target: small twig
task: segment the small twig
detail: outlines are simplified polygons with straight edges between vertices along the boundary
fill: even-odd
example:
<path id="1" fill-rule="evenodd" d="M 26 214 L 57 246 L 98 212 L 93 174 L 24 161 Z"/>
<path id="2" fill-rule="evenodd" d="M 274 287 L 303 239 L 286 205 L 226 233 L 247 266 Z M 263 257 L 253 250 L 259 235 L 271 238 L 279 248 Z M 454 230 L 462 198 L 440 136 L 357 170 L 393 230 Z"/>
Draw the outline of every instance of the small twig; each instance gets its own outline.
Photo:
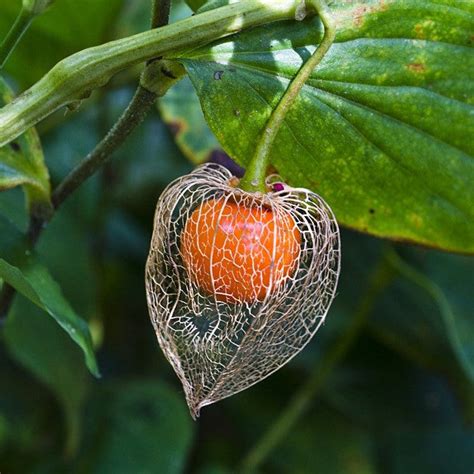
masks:
<path id="1" fill-rule="evenodd" d="M 152 4 L 151 23 L 150 22 L 151 29 L 167 25 L 169 21 L 171 6 L 171 0 L 153 0 Z"/>
<path id="2" fill-rule="evenodd" d="M 395 272 L 384 253 L 380 262 L 374 270 L 370 279 L 368 288 L 365 295 L 360 302 L 352 319 L 351 324 L 341 336 L 339 340 L 329 349 L 321 363 L 317 365 L 310 377 L 290 402 L 288 407 L 262 437 L 244 459 L 239 470 L 242 473 L 250 473 L 255 471 L 264 461 L 272 450 L 282 441 L 308 408 L 315 397 L 319 392 L 331 372 L 344 358 L 353 346 L 365 324 L 370 314 L 376 299 L 392 280 Z"/>

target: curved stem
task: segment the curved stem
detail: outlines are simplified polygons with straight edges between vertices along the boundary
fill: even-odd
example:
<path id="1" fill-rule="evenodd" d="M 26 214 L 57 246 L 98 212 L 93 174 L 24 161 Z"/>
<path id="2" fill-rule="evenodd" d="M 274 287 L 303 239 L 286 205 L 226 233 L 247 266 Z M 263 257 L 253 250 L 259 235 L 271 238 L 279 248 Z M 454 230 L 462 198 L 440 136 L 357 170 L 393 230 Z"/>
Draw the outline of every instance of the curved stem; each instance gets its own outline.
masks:
<path id="1" fill-rule="evenodd" d="M 254 472 L 264 461 L 273 449 L 282 441 L 308 408 L 314 398 L 319 392 L 331 372 L 344 358 L 352 347 L 363 328 L 371 312 L 376 299 L 392 280 L 395 272 L 384 253 L 379 263 L 373 271 L 369 281 L 369 285 L 357 308 L 349 326 L 339 339 L 325 355 L 321 363 L 317 365 L 307 381 L 301 388 L 290 402 L 287 408 L 257 443 L 244 459 L 238 472 L 247 473 Z"/>
<path id="2" fill-rule="evenodd" d="M 275 21 L 295 18 L 300 0 L 244 0 L 205 12 L 166 26 L 107 43 L 78 52 L 61 61 L 38 82 L 12 102 L 0 109 L 0 146 L 4 145 L 59 108 L 84 98 L 94 89 L 104 85 L 114 74 L 127 67 L 165 55 L 170 58 L 177 57 L 184 51 L 253 26 Z"/>
<path id="3" fill-rule="evenodd" d="M 270 153 L 272 145 L 288 112 L 301 90 L 313 71 L 319 64 L 334 42 L 335 36 L 335 26 L 329 9 L 324 0 L 310 0 L 309 2 L 317 12 L 324 26 L 324 36 L 318 48 L 300 69 L 286 90 L 283 96 L 271 115 L 263 131 L 257 146 L 255 154 L 249 164 L 246 172 L 240 183 L 240 187 L 245 190 L 251 192 L 266 192 L 265 178 L 270 161 Z"/>
<path id="4" fill-rule="evenodd" d="M 22 7 L 14 23 L 4 39 L 0 46 L 0 69 L 3 69 L 9 57 L 22 37 L 29 27 L 36 14 L 29 9 Z"/>

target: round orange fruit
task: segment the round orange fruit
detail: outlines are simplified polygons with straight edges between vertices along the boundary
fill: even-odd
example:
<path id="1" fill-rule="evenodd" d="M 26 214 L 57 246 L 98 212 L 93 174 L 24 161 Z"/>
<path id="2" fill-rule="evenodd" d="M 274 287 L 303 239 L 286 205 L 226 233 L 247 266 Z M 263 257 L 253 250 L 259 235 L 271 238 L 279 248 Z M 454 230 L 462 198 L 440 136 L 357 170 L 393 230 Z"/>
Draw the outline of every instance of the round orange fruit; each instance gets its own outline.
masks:
<path id="1" fill-rule="evenodd" d="M 222 198 L 207 200 L 194 210 L 186 222 L 181 238 L 180 245 L 181 255 L 188 274 L 194 284 L 220 301 L 235 303 L 263 300 L 267 294 L 274 291 L 291 277 L 298 264 L 301 246 L 301 235 L 291 214 L 274 213 L 271 209 L 260 204 L 252 203 L 248 205 Z"/>

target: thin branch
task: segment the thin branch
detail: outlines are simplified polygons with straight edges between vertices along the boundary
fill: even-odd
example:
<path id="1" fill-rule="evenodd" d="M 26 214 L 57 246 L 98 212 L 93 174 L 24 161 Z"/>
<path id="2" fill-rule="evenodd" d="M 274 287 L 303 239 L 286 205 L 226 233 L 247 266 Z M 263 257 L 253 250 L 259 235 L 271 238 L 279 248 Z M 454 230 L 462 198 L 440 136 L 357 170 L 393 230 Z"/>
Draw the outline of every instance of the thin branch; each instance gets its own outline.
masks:
<path id="1" fill-rule="evenodd" d="M 256 471 L 269 455 L 288 434 L 309 407 L 311 403 L 318 394 L 332 371 L 344 358 L 353 346 L 365 324 L 372 310 L 374 303 L 379 295 L 388 285 L 392 281 L 395 271 L 384 253 L 381 260 L 372 273 L 366 293 L 360 302 L 351 321 L 351 324 L 341 336 L 339 340 L 328 350 L 321 363 L 316 365 L 314 370 L 310 377 L 290 402 L 287 408 L 262 437 L 244 459 L 238 472 L 249 473 Z"/>

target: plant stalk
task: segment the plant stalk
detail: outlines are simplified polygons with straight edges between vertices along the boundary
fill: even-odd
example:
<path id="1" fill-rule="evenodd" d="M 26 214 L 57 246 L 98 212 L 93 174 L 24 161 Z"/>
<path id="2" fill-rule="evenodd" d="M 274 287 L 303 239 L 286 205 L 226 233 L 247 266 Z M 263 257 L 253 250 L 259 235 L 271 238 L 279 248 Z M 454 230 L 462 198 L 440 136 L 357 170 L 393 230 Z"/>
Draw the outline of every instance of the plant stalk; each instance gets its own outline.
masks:
<path id="1" fill-rule="evenodd" d="M 277 106 L 272 113 L 262 133 L 259 141 L 257 145 L 255 154 L 249 164 L 245 174 L 240 183 L 240 187 L 245 190 L 251 192 L 267 192 L 265 181 L 267 169 L 270 163 L 270 154 L 272 146 L 289 110 L 295 101 L 299 93 L 313 71 L 320 63 L 334 42 L 336 31 L 335 25 L 332 19 L 330 11 L 324 0 L 311 0 L 307 2 L 310 3 L 318 14 L 324 26 L 324 36 L 319 46 L 310 58 L 305 62 L 289 85 Z"/>
<path id="2" fill-rule="evenodd" d="M 184 51 L 250 27 L 275 21 L 295 18 L 300 0 L 243 0 L 183 20 L 166 26 L 81 51 L 61 61 L 39 81 L 15 100 L 0 109 L 0 146 L 5 145 L 29 128 L 62 106 L 82 100 L 89 95 L 91 91 L 105 84 L 116 73 L 123 69 L 156 57 L 178 58 Z"/>

